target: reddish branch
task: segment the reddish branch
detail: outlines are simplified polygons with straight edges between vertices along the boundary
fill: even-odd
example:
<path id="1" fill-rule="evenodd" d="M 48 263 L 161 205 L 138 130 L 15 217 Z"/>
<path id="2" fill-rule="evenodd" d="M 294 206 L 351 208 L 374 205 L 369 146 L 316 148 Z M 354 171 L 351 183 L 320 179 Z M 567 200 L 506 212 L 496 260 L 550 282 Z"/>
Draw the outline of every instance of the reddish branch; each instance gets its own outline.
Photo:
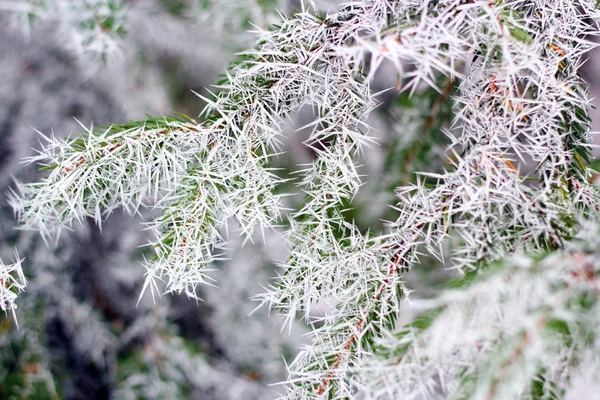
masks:
<path id="1" fill-rule="evenodd" d="M 345 354 L 352 346 L 356 341 L 358 337 L 357 333 L 352 333 L 344 345 L 342 349 L 336 356 L 335 361 L 331 368 L 328 372 L 326 377 L 316 389 L 316 394 L 321 395 L 324 393 L 333 377 L 334 373 L 340 366 Z M 408 250 L 399 250 L 393 255 L 387 275 L 377 293 L 371 297 L 371 304 L 376 304 L 376 302 L 380 300 L 386 287 L 390 284 L 394 276 L 399 269 L 398 267 L 403 256 Z M 365 323 L 370 312 L 368 312 L 359 320 L 354 331 L 359 332 Z"/>

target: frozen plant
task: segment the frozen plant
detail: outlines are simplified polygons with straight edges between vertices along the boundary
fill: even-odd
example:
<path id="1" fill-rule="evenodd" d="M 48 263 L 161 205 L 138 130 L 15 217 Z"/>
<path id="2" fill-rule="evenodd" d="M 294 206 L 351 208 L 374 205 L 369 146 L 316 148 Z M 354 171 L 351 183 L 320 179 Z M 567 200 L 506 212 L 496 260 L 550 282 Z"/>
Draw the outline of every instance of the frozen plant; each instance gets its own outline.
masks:
<path id="1" fill-rule="evenodd" d="M 125 8 L 123 0 L 1 0 L 0 5 L 0 11 L 9 11 L 16 20 L 16 25 L 30 29 L 30 25 L 37 20 L 48 20 L 62 25 L 62 29 L 66 30 L 66 35 L 81 52 L 104 56 L 116 50 L 119 38 L 125 34 Z"/>
<path id="2" fill-rule="evenodd" d="M 16 253 L 16 260 L 11 264 L 6 264 L 0 261 L 0 308 L 6 313 L 11 312 L 16 322 L 16 311 L 17 306 L 15 301 L 20 293 L 24 291 L 27 284 L 27 280 L 22 269 L 22 261 Z"/>
<path id="3" fill-rule="evenodd" d="M 142 207 L 158 207 L 163 214 L 147 225 L 157 239 L 153 243 L 156 257 L 146 262 L 146 292 L 184 293 L 196 299 L 199 285 L 210 283 L 214 262 L 226 257 L 227 223 L 236 222 L 247 240 L 257 232 L 283 227 L 291 252 L 278 279 L 258 300 L 281 313 L 289 324 L 299 317 L 314 325 L 312 340 L 291 363 L 284 399 L 408 398 L 561 398 L 584 362 L 596 363 L 597 308 L 597 255 L 573 251 L 583 227 L 596 226 L 600 194 L 591 182 L 589 98 L 579 72 L 585 53 L 594 46 L 589 38 L 598 34 L 597 0 L 492 1 L 432 0 L 366 0 L 349 2 L 334 13 L 320 13 L 312 1 L 268 30 L 259 30 L 257 44 L 230 67 L 198 119 L 163 117 L 92 130 L 66 141 L 49 137 L 39 155 L 28 159 L 51 170 L 41 182 L 22 185 L 11 201 L 25 228 L 37 229 L 47 238 L 89 217 L 99 224 L 118 207 L 135 215 Z M 441 168 L 422 171 L 397 187 L 396 219 L 382 232 L 360 229 L 348 214 L 364 180 L 360 166 L 363 152 L 376 145 L 366 119 L 380 102 L 372 87 L 374 79 L 382 72 L 392 73 L 395 89 L 419 97 L 431 88 L 439 93 L 427 118 L 436 119 L 443 104 L 452 103 L 452 125 L 442 127 L 447 144 Z M 401 328 L 397 322 L 407 308 L 400 308 L 410 291 L 405 278 L 426 257 L 435 258 L 474 281 L 461 290 L 444 292 L 425 315 L 431 319 L 423 329 Z M 315 116 L 306 145 L 314 153 L 314 160 L 289 177 L 276 168 L 285 122 L 301 109 L 311 108 Z M 287 213 L 287 182 L 299 175 L 304 198 L 301 206 Z M 314 309 L 325 302 L 330 305 L 322 317 L 315 316 Z M 424 120 L 424 134 L 436 123 Z"/>
<path id="4" fill-rule="evenodd" d="M 368 398 L 430 398 L 441 395 L 448 398 L 549 399 L 562 398 L 576 387 L 576 381 L 587 374 L 584 369 L 594 369 L 600 355 L 597 341 L 600 324 L 597 296 L 599 287 L 600 257 L 598 250 L 598 225 L 588 227 L 562 251 L 542 256 L 516 256 L 492 264 L 481 271 L 471 271 L 434 299 L 417 301 L 412 305 L 422 313 L 414 322 L 395 332 L 388 332 L 378 341 L 374 352 L 365 358 L 360 376 L 353 384 L 361 395 Z"/>
<path id="5" fill-rule="evenodd" d="M 7 12 L 14 25 L 31 31 L 32 25 L 42 21 L 60 25 L 64 37 L 70 41 L 76 53 L 98 56 L 105 58 L 119 49 L 131 23 L 128 18 L 145 18 L 166 12 L 173 16 L 203 23 L 209 22 L 212 27 L 231 37 L 240 36 L 244 39 L 232 40 L 236 44 L 244 43 L 248 37 L 245 33 L 251 21 L 254 25 L 263 26 L 276 21 L 278 10 L 284 12 L 292 7 L 293 0 L 219 0 L 140 0 L 136 1 L 118 0 L 0 0 L 0 11 Z"/>

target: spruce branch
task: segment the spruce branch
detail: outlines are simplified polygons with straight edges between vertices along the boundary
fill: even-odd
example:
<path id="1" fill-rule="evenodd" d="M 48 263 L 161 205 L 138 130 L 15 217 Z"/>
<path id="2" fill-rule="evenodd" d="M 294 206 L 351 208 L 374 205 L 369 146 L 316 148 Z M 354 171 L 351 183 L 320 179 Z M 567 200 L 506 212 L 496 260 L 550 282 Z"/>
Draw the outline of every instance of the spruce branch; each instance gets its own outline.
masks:
<path id="1" fill-rule="evenodd" d="M 11 193 L 10 200 L 25 229 L 37 229 L 46 237 L 56 237 L 61 228 L 70 228 L 75 221 L 81 222 L 86 218 L 93 218 L 99 226 L 103 219 L 115 209 L 122 207 L 134 215 L 145 201 L 157 201 L 163 190 L 167 190 L 175 184 L 199 151 L 207 146 L 208 136 L 199 132 L 196 124 L 172 118 L 160 118 L 152 120 L 110 126 L 102 130 L 85 129 L 86 134 L 76 138 L 66 140 L 42 135 L 43 143 L 38 155 L 25 159 L 26 163 L 38 163 L 51 172 L 41 183 L 20 185 Z"/>
<path id="2" fill-rule="evenodd" d="M 421 316 L 397 333 L 390 333 L 382 338 L 374 352 L 368 356 L 359 377 L 354 381 L 361 395 L 370 398 L 412 398 L 418 395 L 429 397 L 439 394 L 447 398 L 563 398 L 570 385 L 568 377 L 576 376 L 580 363 L 590 361 L 588 357 L 598 357 L 594 338 L 598 328 L 597 313 L 598 268 L 597 239 L 597 224 L 587 224 L 584 230 L 560 252 L 533 257 L 517 256 L 491 264 L 478 272 L 472 272 L 457 281 L 437 298 L 412 302 L 415 309 L 420 310 Z"/>

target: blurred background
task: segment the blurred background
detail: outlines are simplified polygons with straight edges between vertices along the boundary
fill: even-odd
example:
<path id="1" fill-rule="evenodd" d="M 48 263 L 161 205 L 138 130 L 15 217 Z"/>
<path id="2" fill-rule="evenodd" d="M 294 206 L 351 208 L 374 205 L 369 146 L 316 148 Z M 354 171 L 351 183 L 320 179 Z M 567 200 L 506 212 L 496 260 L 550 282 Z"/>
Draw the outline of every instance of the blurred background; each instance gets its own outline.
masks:
<path id="1" fill-rule="evenodd" d="M 0 258 L 8 263 L 19 252 L 29 284 L 17 302 L 18 329 L 11 315 L 0 315 L 0 399 L 267 399 L 276 397 L 278 386 L 268 386 L 286 378 L 285 362 L 291 361 L 309 330 L 299 321 L 290 332 L 281 332 L 282 321 L 261 308 L 249 316 L 258 304 L 250 300 L 276 276 L 276 263 L 286 258 L 285 241 L 274 231 L 241 248 L 233 231 L 228 259 L 215 265 L 215 287 L 203 287 L 200 292 L 203 302 L 192 302 L 184 296 L 164 296 L 154 303 L 149 295 L 137 302 L 143 280 L 142 256 L 151 256 L 142 222 L 157 212 L 147 209 L 138 219 L 118 212 L 109 217 L 101 231 L 91 222 L 62 235 L 58 243 L 48 246 L 36 233 L 18 230 L 6 196 L 15 179 L 32 183 L 41 176 L 34 165 L 22 164 L 22 158 L 33 155 L 43 134 L 66 137 L 92 125 L 100 126 L 180 112 L 196 118 L 204 104 L 191 90 L 205 94 L 237 52 L 252 46 L 254 35 L 248 31 L 280 20 L 276 10 L 289 13 L 301 4 L 292 0 L 131 0 L 116 8 L 114 0 L 97 1 L 106 8 L 80 10 L 64 1 L 0 1 Z M 394 161 L 421 152 L 440 154 L 446 143 L 438 128 L 448 125 L 451 117 L 451 92 L 442 102 L 435 91 L 411 99 L 392 90 L 383 94 L 381 107 L 371 116 L 372 133 L 382 145 L 366 153 L 363 169 L 368 181 L 349 216 L 363 229 L 382 230 L 382 220 L 393 218 L 385 204 L 393 204 L 393 188 L 406 181 L 412 171 L 421 169 L 416 156 L 413 163 L 397 166 Z M 284 132 L 286 155 L 279 158 L 280 167 L 289 171 L 313 158 L 303 141 L 307 133 L 296 129 L 310 121 L 310 109 L 293 116 L 288 132 Z M 583 71 L 593 96 L 600 95 L 600 56 L 594 53 Z M 386 75 L 384 67 L 374 83 L 374 91 L 396 87 L 395 74 Z M 109 39 L 86 34 L 94 23 Z M 325 10 L 334 8 L 336 1 L 318 3 Z M 427 168 L 442 163 L 441 159 L 430 157 Z M 435 265 L 425 265 L 419 274 L 430 274 Z M 289 199 L 292 208 L 299 204 L 301 196 Z M 424 130 L 437 133 L 420 135 Z M 419 283 L 419 275 L 410 279 Z"/>

